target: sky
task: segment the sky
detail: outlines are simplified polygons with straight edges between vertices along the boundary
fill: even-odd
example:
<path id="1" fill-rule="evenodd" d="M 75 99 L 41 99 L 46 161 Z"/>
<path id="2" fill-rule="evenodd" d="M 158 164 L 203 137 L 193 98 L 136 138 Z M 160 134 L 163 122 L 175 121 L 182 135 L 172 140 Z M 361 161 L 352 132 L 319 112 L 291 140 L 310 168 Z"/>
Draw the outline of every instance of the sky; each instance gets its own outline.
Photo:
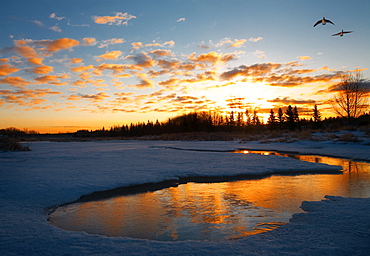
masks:
<path id="1" fill-rule="evenodd" d="M 365 79 L 370 79 L 370 49 L 370 2 L 366 0 L 338 1 L 330 0 L 323 1 L 263 0 L 259 1 L 239 0 L 175 0 L 171 1 L 83 0 L 66 1 L 26 0 L 2 1 L 0 12 L 0 128 L 13 127 L 38 131 L 43 133 L 72 132 L 82 129 L 94 130 L 104 127 L 157 120 L 163 121 L 178 115 L 195 111 L 216 111 L 226 114 L 230 111 L 242 111 L 247 108 L 257 109 L 261 115 L 288 105 L 297 106 L 301 117 L 310 118 L 315 104 L 323 116 L 336 116 L 329 102 L 336 92 L 335 87 L 344 72 L 360 72 Z M 324 17 L 336 24 L 312 26 Z M 331 36 L 343 30 L 353 32 L 342 36 Z M 240 109 L 230 108 L 230 103 L 241 105 Z"/>

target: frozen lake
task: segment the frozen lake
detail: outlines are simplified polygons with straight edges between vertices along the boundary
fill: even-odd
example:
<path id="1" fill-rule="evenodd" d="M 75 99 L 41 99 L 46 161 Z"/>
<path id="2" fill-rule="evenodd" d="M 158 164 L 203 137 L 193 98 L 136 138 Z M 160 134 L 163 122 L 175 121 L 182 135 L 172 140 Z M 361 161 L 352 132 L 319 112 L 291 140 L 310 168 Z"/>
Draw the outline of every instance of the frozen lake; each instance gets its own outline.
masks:
<path id="1" fill-rule="evenodd" d="M 216 241 L 201 241 L 197 240 L 169 242 L 121 237 L 110 237 L 83 232 L 67 231 L 50 224 L 47 210 L 53 207 L 77 200 L 82 195 L 89 195 L 95 191 L 105 191 L 115 188 L 182 179 L 188 177 L 201 177 L 209 179 L 242 175 L 267 177 L 281 172 L 304 173 L 308 171 L 319 173 L 338 171 L 342 167 L 317 163 L 312 163 L 281 156 L 216 152 L 207 152 L 203 150 L 231 151 L 242 148 L 296 152 L 300 154 L 328 155 L 352 159 L 370 161 L 369 149 L 370 139 L 366 139 L 361 143 L 346 143 L 335 141 L 299 141 L 292 143 L 274 143 L 268 144 L 256 142 L 241 143 L 237 141 L 222 142 L 138 141 L 41 142 L 29 142 L 31 151 L 23 152 L 1 152 L 0 157 L 0 207 L 1 211 L 0 232 L 0 248 L 3 255 L 171 255 L 175 253 L 179 255 L 360 255 L 367 256 L 370 249 L 369 243 L 370 217 L 370 198 L 337 197 L 334 189 L 327 190 L 331 193 L 320 197 L 319 201 L 304 201 L 299 203 L 304 211 L 293 215 L 287 224 L 271 231 L 235 239 L 223 239 Z M 304 188 L 310 192 L 314 186 L 311 184 L 301 184 L 300 190 Z M 345 191 L 333 181 L 332 187 Z M 261 208 L 253 199 L 250 195 L 247 199 Z M 345 175 L 330 175 L 345 180 Z M 355 170 L 351 175 L 351 179 L 359 175 Z M 171 146 L 185 150 L 169 150 Z M 199 151 L 190 151 L 184 149 L 194 149 Z"/>
<path id="2" fill-rule="evenodd" d="M 70 204 L 59 208 L 50 215 L 50 222 L 63 229 L 71 231 L 84 231 L 93 234 L 165 241 L 233 239 L 268 231 L 288 222 L 294 213 L 303 212 L 300 208 L 302 201 L 314 201 L 321 200 L 324 195 L 336 195 L 346 197 L 370 197 L 370 164 L 368 163 L 337 158 L 308 155 L 301 156 L 259 151 L 239 150 L 235 153 L 288 156 L 304 161 L 334 165 L 339 165 L 343 167 L 343 173 L 339 174 L 272 175 L 264 178 L 211 183 L 199 183 L 191 182 L 159 190 L 131 195 L 117 196 L 100 200 L 92 200 L 87 202 Z"/>

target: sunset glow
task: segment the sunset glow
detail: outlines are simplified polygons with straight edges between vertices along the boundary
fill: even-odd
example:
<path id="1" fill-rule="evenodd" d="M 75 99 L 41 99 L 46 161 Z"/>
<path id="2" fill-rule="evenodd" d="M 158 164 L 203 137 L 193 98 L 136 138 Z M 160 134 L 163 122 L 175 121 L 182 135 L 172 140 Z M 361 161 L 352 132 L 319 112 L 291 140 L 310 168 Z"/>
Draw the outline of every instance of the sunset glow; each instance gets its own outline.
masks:
<path id="1" fill-rule="evenodd" d="M 162 121 L 180 114 L 196 111 L 218 111 L 225 114 L 230 110 L 230 99 L 238 98 L 243 107 L 253 106 L 262 116 L 271 110 L 291 104 L 298 107 L 302 117 L 308 117 L 316 104 L 324 117 L 334 115 L 329 102 L 333 95 L 333 86 L 339 82 L 341 74 L 348 71 L 361 71 L 365 79 L 370 78 L 369 63 L 369 1 L 339 1 L 336 5 L 319 1 L 299 2 L 266 0 L 262 1 L 117 1 L 65 1 L 61 3 L 53 1 L 24 1 L 17 0 L 1 4 L 0 17 L 0 128 L 13 127 L 53 133 L 90 129 L 157 120 Z M 324 16 L 330 18 L 335 24 L 312 26 L 315 22 Z M 355 31 L 342 37 L 330 36 L 343 28 Z"/>

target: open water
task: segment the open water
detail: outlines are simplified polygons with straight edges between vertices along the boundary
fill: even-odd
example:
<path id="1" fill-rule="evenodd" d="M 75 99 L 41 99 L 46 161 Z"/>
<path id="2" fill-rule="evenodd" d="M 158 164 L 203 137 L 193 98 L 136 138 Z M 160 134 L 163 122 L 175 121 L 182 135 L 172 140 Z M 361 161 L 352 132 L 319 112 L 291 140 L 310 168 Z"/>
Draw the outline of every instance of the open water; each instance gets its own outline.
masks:
<path id="1" fill-rule="evenodd" d="M 287 223 L 294 213 L 303 212 L 300 208 L 302 201 L 315 201 L 322 200 L 325 195 L 331 195 L 349 197 L 370 197 L 370 164 L 367 163 L 329 157 L 289 155 L 269 152 L 241 150 L 234 153 L 276 154 L 299 159 L 305 161 L 324 163 L 343 166 L 343 174 L 337 174 L 274 175 L 259 179 L 243 180 L 213 183 L 196 183 L 192 182 L 151 192 L 122 196 L 113 197 L 101 200 L 70 204 L 60 207 L 50 214 L 50 223 L 63 229 L 73 231 L 83 231 L 93 234 L 165 241 L 234 239 L 271 230 Z"/>

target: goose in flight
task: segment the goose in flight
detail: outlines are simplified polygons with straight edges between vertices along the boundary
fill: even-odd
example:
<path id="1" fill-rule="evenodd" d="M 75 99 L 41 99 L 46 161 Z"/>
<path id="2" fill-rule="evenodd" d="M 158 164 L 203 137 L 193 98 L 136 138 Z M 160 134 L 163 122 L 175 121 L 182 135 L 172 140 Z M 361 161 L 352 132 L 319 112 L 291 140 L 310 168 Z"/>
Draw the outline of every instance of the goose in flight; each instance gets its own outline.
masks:
<path id="1" fill-rule="evenodd" d="M 352 31 L 343 31 L 343 28 L 342 31 L 332 35 L 332 36 L 336 36 L 340 35 L 342 37 L 344 34 L 354 32 Z"/>
<path id="2" fill-rule="evenodd" d="M 333 22 L 327 19 L 326 20 L 324 16 L 323 18 L 315 23 L 313 27 L 317 26 L 318 24 L 322 23 L 322 25 L 326 25 L 326 23 L 330 23 L 334 25 L 335 25 Z"/>

